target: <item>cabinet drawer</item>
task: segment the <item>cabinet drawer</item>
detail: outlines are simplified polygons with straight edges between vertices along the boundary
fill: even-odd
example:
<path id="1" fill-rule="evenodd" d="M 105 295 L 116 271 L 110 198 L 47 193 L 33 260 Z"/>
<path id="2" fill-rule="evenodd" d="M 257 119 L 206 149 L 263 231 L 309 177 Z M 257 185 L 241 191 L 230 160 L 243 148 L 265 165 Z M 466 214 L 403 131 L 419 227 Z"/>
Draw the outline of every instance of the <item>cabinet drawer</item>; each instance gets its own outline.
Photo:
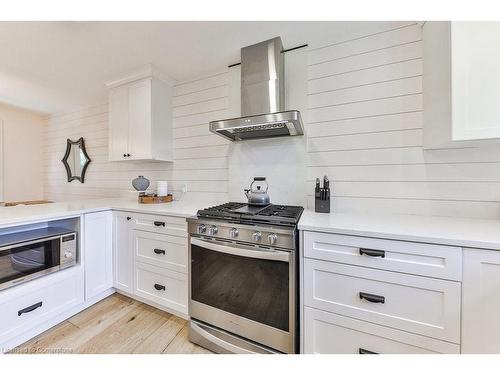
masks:
<path id="1" fill-rule="evenodd" d="M 135 257 L 137 261 L 167 268 L 183 273 L 187 273 L 188 253 L 188 249 L 187 238 L 166 235 L 142 231 L 133 230 L 133 242 Z"/>
<path id="2" fill-rule="evenodd" d="M 304 353 L 337 354 L 370 354 L 366 352 L 380 354 L 428 354 L 443 353 L 456 354 L 460 353 L 460 346 L 458 345 L 385 327 L 306 307 L 304 311 Z"/>
<path id="3" fill-rule="evenodd" d="M 305 231 L 304 236 L 304 257 L 374 268 L 457 281 L 461 280 L 462 258 L 461 248 L 457 247 L 389 240 L 313 232 Z"/>
<path id="4" fill-rule="evenodd" d="M 166 234 L 174 236 L 187 237 L 187 223 L 185 218 L 144 214 L 130 213 L 133 229 L 142 230 L 157 233 Z"/>
<path id="5" fill-rule="evenodd" d="M 84 296 L 83 273 L 81 267 L 77 266 L 58 272 L 0 292 L 0 343 L 4 342 L 26 332 L 35 327 L 75 306 L 84 302 Z"/>
<path id="6" fill-rule="evenodd" d="M 147 264 L 136 262 L 136 289 L 135 294 L 160 305 L 173 309 L 182 313 L 187 314 L 188 286 L 188 282 L 187 275 Z"/>
<path id="7" fill-rule="evenodd" d="M 427 336 L 458 343 L 460 338 L 460 296 L 461 290 L 460 283 L 456 282 L 434 279 L 336 263 L 304 259 L 304 283 L 305 305 L 327 311 Z"/>

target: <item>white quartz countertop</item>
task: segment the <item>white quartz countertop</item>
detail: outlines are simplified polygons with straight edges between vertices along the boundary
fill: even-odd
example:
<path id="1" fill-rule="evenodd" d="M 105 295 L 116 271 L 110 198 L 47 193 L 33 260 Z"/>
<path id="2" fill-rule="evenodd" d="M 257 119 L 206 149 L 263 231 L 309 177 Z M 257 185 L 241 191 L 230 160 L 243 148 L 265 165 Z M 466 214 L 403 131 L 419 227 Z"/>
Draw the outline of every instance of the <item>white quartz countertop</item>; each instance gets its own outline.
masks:
<path id="1" fill-rule="evenodd" d="M 379 215 L 356 213 L 317 213 L 313 211 L 305 210 L 299 222 L 299 229 L 304 230 L 361 236 L 400 240 L 453 245 L 457 246 L 500 250 L 500 220 L 473 219 L 427 216 L 407 215 Z"/>
<path id="2" fill-rule="evenodd" d="M 8 207 L 0 207 L 0 227 L 15 225 L 32 222 L 50 220 L 93 212 L 103 211 L 111 209 L 153 214 L 187 217 L 195 215 L 198 209 L 217 204 L 223 202 L 214 202 L 190 200 L 182 200 L 159 204 L 139 204 L 136 200 L 114 199 L 98 199 L 94 200 L 87 200 L 51 203 L 46 204 Z"/>

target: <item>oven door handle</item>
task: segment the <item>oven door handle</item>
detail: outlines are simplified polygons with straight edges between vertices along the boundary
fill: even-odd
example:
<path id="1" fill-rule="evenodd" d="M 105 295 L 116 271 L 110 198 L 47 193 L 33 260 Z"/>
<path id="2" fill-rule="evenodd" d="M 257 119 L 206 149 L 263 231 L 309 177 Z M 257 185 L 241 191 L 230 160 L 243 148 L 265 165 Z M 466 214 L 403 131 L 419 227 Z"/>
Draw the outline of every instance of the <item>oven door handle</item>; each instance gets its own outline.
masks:
<path id="1" fill-rule="evenodd" d="M 290 262 L 290 258 L 291 254 L 285 251 L 271 250 L 256 250 L 248 248 L 228 246 L 228 245 L 213 241 L 206 241 L 191 237 L 191 244 L 211 250 L 232 255 L 240 256 L 248 258 L 264 259 L 269 260 L 277 261 Z"/>

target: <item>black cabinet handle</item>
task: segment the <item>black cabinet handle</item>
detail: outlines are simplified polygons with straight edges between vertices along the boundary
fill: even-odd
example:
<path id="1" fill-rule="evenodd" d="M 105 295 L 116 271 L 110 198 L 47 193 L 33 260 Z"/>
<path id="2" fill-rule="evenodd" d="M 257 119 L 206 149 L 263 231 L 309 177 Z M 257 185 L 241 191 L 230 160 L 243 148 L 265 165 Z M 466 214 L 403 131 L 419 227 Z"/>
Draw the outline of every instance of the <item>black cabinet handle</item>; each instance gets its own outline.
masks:
<path id="1" fill-rule="evenodd" d="M 154 249 L 154 253 L 158 254 L 162 254 L 164 255 L 166 254 L 165 250 L 159 249 Z"/>
<path id="2" fill-rule="evenodd" d="M 127 154 L 123 154 L 123 157 L 127 157 Z"/>
<path id="3" fill-rule="evenodd" d="M 380 303 L 384 304 L 385 302 L 385 297 L 368 293 L 360 292 L 359 294 L 359 298 L 362 299 L 364 299 L 370 302 L 375 303 Z"/>
<path id="4" fill-rule="evenodd" d="M 126 219 L 128 221 L 132 220 L 131 219 L 131 217 L 127 216 Z"/>
<path id="5" fill-rule="evenodd" d="M 359 250 L 359 254 L 362 255 L 366 255 L 372 257 L 378 257 L 385 258 L 385 251 L 381 250 L 370 249 L 364 248 L 360 248 Z"/>
<path id="6" fill-rule="evenodd" d="M 163 285 L 158 284 L 154 284 L 154 288 L 159 291 L 161 290 L 165 291 L 166 289 L 167 288 Z"/>
<path id="7" fill-rule="evenodd" d="M 127 156 L 128 157 L 130 157 L 132 155 L 128 153 Z"/>
<path id="8" fill-rule="evenodd" d="M 154 225 L 159 227 L 160 226 L 166 227 L 165 226 L 165 222 L 155 221 L 154 220 Z"/>
<path id="9" fill-rule="evenodd" d="M 31 312 L 35 310 L 36 309 L 41 307 L 43 303 L 41 300 L 40 302 L 39 302 L 35 304 L 25 308 L 18 311 L 18 316 L 21 316 L 22 314 Z"/>
<path id="10" fill-rule="evenodd" d="M 380 354 L 372 351 L 371 351 L 361 348 L 359 348 L 359 354 Z"/>

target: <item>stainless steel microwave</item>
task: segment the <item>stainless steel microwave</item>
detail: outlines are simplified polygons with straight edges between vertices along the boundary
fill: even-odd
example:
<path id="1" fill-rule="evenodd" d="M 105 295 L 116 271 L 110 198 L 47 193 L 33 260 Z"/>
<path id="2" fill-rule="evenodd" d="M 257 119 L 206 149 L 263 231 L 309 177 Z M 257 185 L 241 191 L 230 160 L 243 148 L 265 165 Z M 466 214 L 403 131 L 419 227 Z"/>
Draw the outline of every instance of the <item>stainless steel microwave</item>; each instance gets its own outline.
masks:
<path id="1" fill-rule="evenodd" d="M 8 288 L 60 270 L 75 265 L 77 260 L 77 233 L 63 228 L 51 227 L 0 235 L 0 290 Z"/>

